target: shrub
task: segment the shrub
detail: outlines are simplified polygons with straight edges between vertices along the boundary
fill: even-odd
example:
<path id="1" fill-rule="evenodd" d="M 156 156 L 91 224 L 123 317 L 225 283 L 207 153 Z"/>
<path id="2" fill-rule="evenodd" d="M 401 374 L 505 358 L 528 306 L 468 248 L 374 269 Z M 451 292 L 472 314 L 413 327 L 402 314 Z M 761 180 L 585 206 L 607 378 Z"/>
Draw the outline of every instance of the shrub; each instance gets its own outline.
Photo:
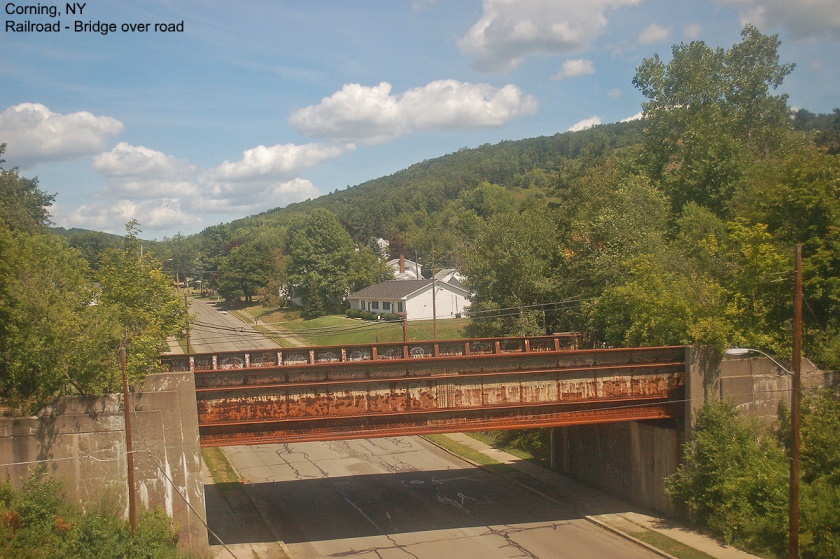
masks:
<path id="1" fill-rule="evenodd" d="M 44 468 L 31 473 L 20 489 L 14 488 L 8 479 L 0 485 L 0 555 L 5 559 L 19 559 L 35 557 L 82 557 L 94 559 L 109 559 L 115 557 L 147 559 L 175 559 L 183 556 L 177 550 L 177 533 L 173 528 L 171 520 L 161 509 L 141 514 L 138 518 L 137 531 L 132 535 L 129 523 L 102 505 L 86 510 L 70 502 L 66 497 L 61 484 L 47 475 Z"/>

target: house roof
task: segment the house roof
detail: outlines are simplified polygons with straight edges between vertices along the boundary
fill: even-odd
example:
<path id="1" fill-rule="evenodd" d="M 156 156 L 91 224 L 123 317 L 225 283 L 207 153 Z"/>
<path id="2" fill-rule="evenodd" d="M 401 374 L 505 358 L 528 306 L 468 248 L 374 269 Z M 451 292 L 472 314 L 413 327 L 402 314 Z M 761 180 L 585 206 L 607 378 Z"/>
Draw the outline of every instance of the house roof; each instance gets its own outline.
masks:
<path id="1" fill-rule="evenodd" d="M 390 299 L 402 299 L 432 284 L 432 280 L 422 280 L 390 280 L 364 288 L 350 295 L 349 298 L 367 298 Z"/>
<path id="2" fill-rule="evenodd" d="M 349 299 L 377 299 L 381 300 L 394 299 L 405 299 L 409 296 L 430 287 L 432 283 L 432 279 L 424 279 L 422 280 L 390 280 L 364 288 L 350 295 Z M 462 292 L 465 296 L 469 296 L 469 292 L 461 287 L 443 282 L 436 282 L 439 287 Z"/>

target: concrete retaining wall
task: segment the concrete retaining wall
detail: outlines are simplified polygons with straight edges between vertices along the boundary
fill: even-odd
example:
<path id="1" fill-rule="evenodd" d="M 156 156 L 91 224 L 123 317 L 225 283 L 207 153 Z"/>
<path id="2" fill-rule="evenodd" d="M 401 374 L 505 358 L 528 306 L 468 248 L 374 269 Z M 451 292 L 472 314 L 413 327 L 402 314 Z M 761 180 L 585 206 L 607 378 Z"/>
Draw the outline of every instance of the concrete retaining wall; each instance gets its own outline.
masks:
<path id="1" fill-rule="evenodd" d="M 673 422 L 629 422 L 556 428 L 555 435 L 555 465 L 561 473 L 606 491 L 626 498 L 635 503 L 671 516 L 676 511 L 663 491 L 664 478 L 675 471 L 678 463 L 680 442 L 678 436 L 679 431 Z"/>
<path id="2" fill-rule="evenodd" d="M 9 475 L 14 483 L 28 476 L 30 470 L 42 465 L 55 477 L 62 480 L 67 491 L 82 502 L 95 502 L 103 497 L 116 496 L 128 514 L 126 443 L 122 396 L 108 395 L 98 398 L 64 397 L 35 417 L 0 418 L 0 476 Z M 206 557 L 209 553 L 194 382 L 191 373 L 164 373 L 148 375 L 144 387 L 131 395 L 133 414 L 131 418 L 138 511 L 164 508 L 180 529 L 180 548 Z"/>

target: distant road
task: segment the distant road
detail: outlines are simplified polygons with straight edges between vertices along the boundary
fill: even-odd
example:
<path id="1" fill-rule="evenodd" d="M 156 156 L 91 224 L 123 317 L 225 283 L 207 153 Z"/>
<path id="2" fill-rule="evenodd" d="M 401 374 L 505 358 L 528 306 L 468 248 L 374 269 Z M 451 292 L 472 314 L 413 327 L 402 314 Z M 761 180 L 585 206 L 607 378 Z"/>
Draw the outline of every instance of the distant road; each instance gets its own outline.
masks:
<path id="1" fill-rule="evenodd" d="M 220 304 L 202 299 L 189 299 L 189 311 L 193 319 L 190 329 L 191 350 L 195 353 L 200 353 L 222 351 L 236 351 L 250 349 L 268 349 L 281 347 L 255 329 L 234 316 L 222 310 Z"/>

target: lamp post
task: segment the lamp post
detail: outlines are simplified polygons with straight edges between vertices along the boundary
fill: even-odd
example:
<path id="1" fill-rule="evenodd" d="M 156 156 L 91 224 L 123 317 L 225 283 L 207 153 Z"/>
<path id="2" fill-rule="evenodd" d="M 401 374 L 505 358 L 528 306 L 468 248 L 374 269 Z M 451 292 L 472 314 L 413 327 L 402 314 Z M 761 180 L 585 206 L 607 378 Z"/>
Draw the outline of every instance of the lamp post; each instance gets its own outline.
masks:
<path id="1" fill-rule="evenodd" d="M 793 345 L 792 352 L 792 371 L 787 369 L 771 356 L 760 350 L 748 348 L 731 348 L 725 351 L 727 355 L 740 356 L 755 352 L 768 358 L 786 373 L 791 375 L 791 438 L 790 461 L 789 496 L 789 559 L 799 559 L 799 500 L 800 454 L 801 354 L 802 336 L 802 268 L 801 245 L 795 246 L 794 293 Z"/>

